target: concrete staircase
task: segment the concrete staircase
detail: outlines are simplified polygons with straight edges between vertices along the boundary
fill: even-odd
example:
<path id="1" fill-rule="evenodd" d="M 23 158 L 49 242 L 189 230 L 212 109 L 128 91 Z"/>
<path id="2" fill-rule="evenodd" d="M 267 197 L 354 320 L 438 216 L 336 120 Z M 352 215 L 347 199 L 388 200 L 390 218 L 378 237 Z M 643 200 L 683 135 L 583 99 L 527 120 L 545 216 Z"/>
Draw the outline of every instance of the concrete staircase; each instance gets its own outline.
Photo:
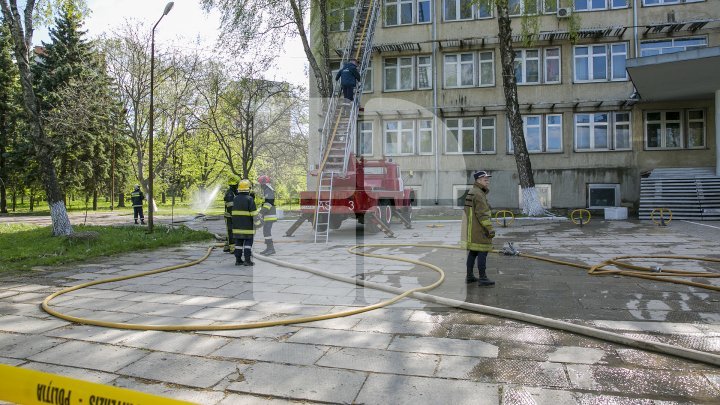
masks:
<path id="1" fill-rule="evenodd" d="M 639 219 L 648 220 L 653 209 L 658 208 L 671 209 L 674 219 L 705 220 L 720 220 L 720 177 L 716 176 L 714 168 L 664 168 L 662 169 L 654 169 L 648 177 L 641 179 L 641 186 L 639 210 Z"/>

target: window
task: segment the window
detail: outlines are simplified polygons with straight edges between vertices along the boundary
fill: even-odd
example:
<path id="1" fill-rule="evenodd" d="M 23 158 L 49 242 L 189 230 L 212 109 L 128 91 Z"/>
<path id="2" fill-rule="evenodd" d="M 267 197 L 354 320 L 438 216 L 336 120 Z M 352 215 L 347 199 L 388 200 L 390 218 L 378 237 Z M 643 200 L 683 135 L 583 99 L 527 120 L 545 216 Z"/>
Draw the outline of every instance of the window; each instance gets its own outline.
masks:
<path id="1" fill-rule="evenodd" d="M 684 3 L 699 2 L 706 1 L 704 0 L 643 0 L 643 6 L 651 6 L 660 5 L 675 4 Z"/>
<path id="2" fill-rule="evenodd" d="M 544 3 L 544 7 L 543 9 L 544 13 L 549 14 L 554 14 L 557 12 L 558 8 L 558 0 L 545 0 Z"/>
<path id="3" fill-rule="evenodd" d="M 694 49 L 707 47 L 707 38 L 703 37 L 694 37 L 692 38 L 672 38 L 663 40 L 643 41 L 640 45 L 640 57 L 671 53 L 679 52 Z"/>
<path id="4" fill-rule="evenodd" d="M 444 21 L 448 21 L 469 20 L 473 19 L 473 0 L 443 0 Z"/>
<path id="5" fill-rule="evenodd" d="M 373 122 L 369 121 L 363 121 L 358 123 L 358 133 L 359 131 L 357 146 L 357 153 L 362 156 L 373 156 Z"/>
<path id="6" fill-rule="evenodd" d="M 432 60 L 430 56 L 417 56 L 417 89 L 432 89 Z"/>
<path id="7" fill-rule="evenodd" d="M 562 152 L 562 114 L 549 114 L 547 115 L 525 115 L 522 117 L 523 123 L 523 128 L 526 145 L 528 152 L 534 153 L 553 152 Z M 508 124 L 508 154 L 513 152 L 512 136 Z"/>
<path id="8" fill-rule="evenodd" d="M 414 121 L 410 120 L 403 120 L 399 121 L 385 121 L 385 155 L 402 155 L 413 154 L 415 150 L 414 145 Z"/>
<path id="9" fill-rule="evenodd" d="M 341 5 L 342 7 L 331 9 L 328 14 L 328 29 L 331 31 L 348 31 L 351 27 L 354 17 L 354 1 L 346 0 Z"/>
<path id="10" fill-rule="evenodd" d="M 584 46 L 575 46 L 574 51 L 575 82 L 582 82 L 618 80 L 627 80 L 627 74 L 625 68 L 625 64 L 627 56 L 627 43 L 614 43 L 612 44 L 607 44 Z"/>
<path id="11" fill-rule="evenodd" d="M 622 8 L 628 8 L 628 0 L 574 0 L 573 9 L 575 11 L 589 11 Z"/>
<path id="12" fill-rule="evenodd" d="M 620 205 L 620 195 L 619 184 L 588 184 L 588 208 L 593 209 L 599 209 L 607 207 L 614 207 Z"/>
<path id="13" fill-rule="evenodd" d="M 509 0 L 508 4 L 509 14 L 510 16 L 529 15 L 533 15 L 538 13 L 538 0 Z"/>
<path id="14" fill-rule="evenodd" d="M 478 86 L 494 86 L 495 82 L 494 55 L 494 51 L 488 51 L 484 52 L 479 52 L 479 75 Z"/>
<path id="15" fill-rule="evenodd" d="M 465 199 L 468 193 L 472 189 L 472 185 L 453 185 L 453 191 L 454 209 L 464 209 Z"/>
<path id="16" fill-rule="evenodd" d="M 428 23 L 432 22 L 431 5 L 431 0 L 417 0 L 417 23 L 419 24 Z"/>
<path id="17" fill-rule="evenodd" d="M 373 77 L 372 60 L 369 60 L 367 66 L 365 70 L 363 84 L 363 93 L 372 93 L 373 91 Z"/>
<path id="18" fill-rule="evenodd" d="M 444 56 L 444 84 L 446 88 L 459 87 L 470 87 L 474 85 L 474 53 L 463 53 L 461 54 L 448 54 Z"/>
<path id="19" fill-rule="evenodd" d="M 551 184 L 541 184 L 535 183 L 535 189 L 537 193 L 542 207 L 546 209 L 552 208 L 551 203 Z M 522 186 L 518 185 L 519 204 L 519 208 L 522 209 L 524 208 L 522 191 Z"/>
<path id="20" fill-rule="evenodd" d="M 561 79 L 561 63 L 560 48 L 546 48 L 544 51 L 545 60 L 544 58 L 544 70 L 545 74 L 544 81 L 546 83 L 560 83 Z"/>
<path id="21" fill-rule="evenodd" d="M 474 153 L 475 151 L 475 118 L 454 118 L 454 119 L 445 119 L 445 149 L 447 154 Z"/>
<path id="22" fill-rule="evenodd" d="M 630 112 L 599 112 L 597 113 L 587 113 L 575 114 L 575 151 L 587 151 L 628 150 L 631 148 L 630 125 Z"/>
<path id="23" fill-rule="evenodd" d="M 705 147 L 705 132 L 706 122 L 704 110 L 696 109 L 684 111 L 680 110 L 674 111 L 650 111 L 645 113 L 645 147 L 648 149 L 670 149 L 693 148 L 701 148 Z M 682 118 L 686 116 L 685 120 Z"/>
<path id="24" fill-rule="evenodd" d="M 488 153 L 495 152 L 495 130 L 496 132 L 495 117 L 480 117 L 480 123 L 479 134 L 480 138 L 478 144 L 480 153 Z"/>
<path id="25" fill-rule="evenodd" d="M 413 4 L 414 0 L 385 0 L 385 25 L 388 26 L 404 25 L 413 23 Z"/>
<path id="26" fill-rule="evenodd" d="M 421 155 L 432 155 L 434 150 L 433 123 L 433 119 L 423 119 L 419 121 L 418 128 L 418 153 Z"/>
<path id="27" fill-rule="evenodd" d="M 528 49 L 526 50 L 519 50 L 515 51 L 515 59 L 514 63 L 516 80 L 518 84 L 536 84 L 540 82 L 540 57 L 539 59 L 540 51 L 537 49 Z"/>
<path id="28" fill-rule="evenodd" d="M 492 18 L 493 16 L 493 4 L 491 3 L 479 3 L 481 4 L 476 4 L 478 18 L 481 19 Z"/>
<path id="29" fill-rule="evenodd" d="M 413 57 L 397 57 L 395 58 L 384 58 L 384 91 L 412 90 L 413 86 Z"/>

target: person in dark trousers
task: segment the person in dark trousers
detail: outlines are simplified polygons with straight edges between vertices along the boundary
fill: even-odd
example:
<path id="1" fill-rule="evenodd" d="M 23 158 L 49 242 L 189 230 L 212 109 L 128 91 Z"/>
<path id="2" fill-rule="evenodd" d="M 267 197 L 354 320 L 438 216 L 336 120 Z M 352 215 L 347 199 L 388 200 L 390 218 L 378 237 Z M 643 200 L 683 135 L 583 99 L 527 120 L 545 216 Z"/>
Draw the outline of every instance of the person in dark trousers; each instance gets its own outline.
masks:
<path id="1" fill-rule="evenodd" d="M 488 202 L 487 197 L 491 175 L 483 170 L 472 173 L 475 180 L 472 188 L 468 193 L 465 199 L 461 239 L 468 252 L 466 263 L 466 283 L 472 283 L 477 281 L 479 286 L 491 286 L 496 283 L 486 276 L 486 263 L 488 252 L 492 250 L 492 239 L 496 236 L 491 220 L 491 208 Z M 476 260 L 479 273 L 479 277 L 474 277 L 473 270 Z"/>
<path id="2" fill-rule="evenodd" d="M 225 210 L 224 217 L 226 225 L 227 239 L 224 247 L 223 252 L 230 253 L 234 250 L 233 236 L 232 217 L 232 210 L 234 198 L 238 192 L 237 183 L 230 179 L 229 183 L 229 187 L 224 196 Z"/>
<path id="3" fill-rule="evenodd" d="M 264 200 L 260 210 L 260 216 L 263 221 L 263 235 L 266 246 L 266 249 L 259 253 L 263 255 L 272 255 L 276 253 L 271 233 L 273 225 L 277 220 L 276 208 L 274 203 L 275 199 L 275 192 L 272 186 L 270 177 L 266 175 L 263 175 L 258 178 L 258 183 L 260 184 L 262 191 Z"/>
<path id="4" fill-rule="evenodd" d="M 145 199 L 144 194 L 140 189 L 140 185 L 135 185 L 134 191 L 130 195 L 131 200 L 133 208 L 134 223 L 138 225 L 138 217 L 140 218 L 141 224 L 145 225 L 143 210 L 143 200 Z"/>
<path id="5" fill-rule="evenodd" d="M 253 266 L 252 255 L 252 247 L 255 231 L 256 217 L 258 213 L 254 199 L 250 195 L 251 184 L 249 180 L 243 178 L 238 185 L 238 194 L 234 197 L 232 211 L 232 228 L 235 245 L 234 255 L 236 259 L 235 265 Z"/>
<path id="6" fill-rule="evenodd" d="M 350 102 L 353 102 L 356 84 L 361 78 L 357 68 L 357 60 L 351 58 L 336 75 L 335 80 L 340 80 L 341 87 L 344 98 Z"/>

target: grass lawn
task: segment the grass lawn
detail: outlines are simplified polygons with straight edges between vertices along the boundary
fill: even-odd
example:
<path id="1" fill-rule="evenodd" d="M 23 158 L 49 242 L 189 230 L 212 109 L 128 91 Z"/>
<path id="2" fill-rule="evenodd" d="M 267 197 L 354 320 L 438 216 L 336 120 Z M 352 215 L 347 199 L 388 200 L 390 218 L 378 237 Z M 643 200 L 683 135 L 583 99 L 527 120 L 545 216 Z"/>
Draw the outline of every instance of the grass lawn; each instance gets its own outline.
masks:
<path id="1" fill-rule="evenodd" d="M 210 241 L 214 238 L 209 232 L 192 230 L 185 227 L 176 227 L 172 229 L 156 225 L 154 234 L 146 234 L 146 227 L 128 226 L 91 226 L 73 225 L 76 235 L 83 233 L 96 233 L 94 237 L 80 238 L 51 237 L 51 226 L 36 226 L 24 224 L 0 224 L 0 272 L 28 270 L 34 266 L 48 266 L 72 263 L 94 258 L 132 251 L 178 245 L 187 242 Z"/>

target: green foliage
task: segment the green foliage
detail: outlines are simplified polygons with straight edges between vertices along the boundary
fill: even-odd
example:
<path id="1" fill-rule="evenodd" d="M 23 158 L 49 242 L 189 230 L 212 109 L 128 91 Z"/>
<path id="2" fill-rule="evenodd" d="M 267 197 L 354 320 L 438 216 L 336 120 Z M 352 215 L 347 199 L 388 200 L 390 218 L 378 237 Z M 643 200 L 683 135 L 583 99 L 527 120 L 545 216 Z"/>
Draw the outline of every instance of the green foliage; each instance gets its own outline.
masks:
<path id="1" fill-rule="evenodd" d="M 22 224 L 0 224 L 0 249 L 3 253 L 0 257 L 0 271 L 26 271 L 36 266 L 52 266 L 80 262 L 93 258 L 140 250 L 179 245 L 188 242 L 199 242 L 210 241 L 213 237 L 210 233 L 203 231 L 195 231 L 183 226 L 170 229 L 164 226 L 156 225 L 155 232 L 147 235 L 145 227 L 133 226 L 122 227 L 112 226 L 75 226 L 75 233 L 92 232 L 97 233 L 97 237 L 81 238 L 53 237 L 51 226 L 41 227 Z"/>

